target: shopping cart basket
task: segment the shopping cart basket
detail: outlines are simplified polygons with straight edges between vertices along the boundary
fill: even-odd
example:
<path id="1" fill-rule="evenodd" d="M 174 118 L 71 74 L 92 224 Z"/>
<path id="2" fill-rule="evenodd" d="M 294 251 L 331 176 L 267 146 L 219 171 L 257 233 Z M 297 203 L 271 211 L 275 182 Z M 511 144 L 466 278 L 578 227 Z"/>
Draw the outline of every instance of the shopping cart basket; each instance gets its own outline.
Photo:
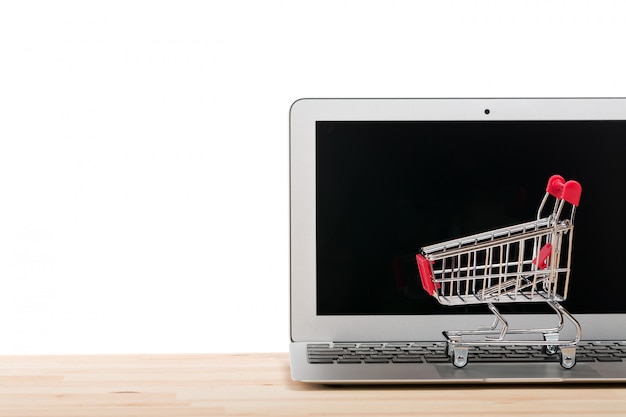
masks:
<path id="1" fill-rule="evenodd" d="M 452 306 L 475 304 L 486 304 L 495 317 L 493 325 L 475 330 L 446 330 L 443 334 L 447 341 L 447 352 L 455 366 L 462 367 L 468 363 L 469 347 L 492 345 L 540 346 L 548 354 L 560 353 L 561 366 L 568 369 L 574 367 L 576 346 L 581 337 L 581 327 L 572 315 L 558 303 L 566 299 L 568 293 L 575 210 L 579 203 L 582 187 L 577 181 L 565 181 L 560 175 L 553 175 L 549 180 L 537 213 L 536 220 L 423 247 L 416 258 L 423 288 L 441 304 Z M 494 304 L 501 303 L 519 303 L 547 303 L 558 316 L 558 324 L 551 328 L 512 329 Z M 559 340 L 559 332 L 564 328 L 564 316 L 575 326 L 576 334 L 572 340 Z"/>

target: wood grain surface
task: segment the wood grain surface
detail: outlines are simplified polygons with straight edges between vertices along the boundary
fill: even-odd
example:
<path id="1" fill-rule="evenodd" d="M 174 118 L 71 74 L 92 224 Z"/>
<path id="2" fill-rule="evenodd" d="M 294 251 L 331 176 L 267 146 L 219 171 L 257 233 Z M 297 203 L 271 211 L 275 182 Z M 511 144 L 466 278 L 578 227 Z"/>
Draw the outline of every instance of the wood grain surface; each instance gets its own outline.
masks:
<path id="1" fill-rule="evenodd" d="M 290 381 L 288 354 L 274 354 L 122 355 L 58 356 L 0 356 L 0 416 L 18 417 L 23 416 L 68 417 L 79 416 L 135 416 L 139 417 L 186 416 L 411 416 L 417 415 L 456 416 L 626 416 L 626 387 L 622 385 L 564 385 L 442 386 L 359 386 L 329 387 Z"/>

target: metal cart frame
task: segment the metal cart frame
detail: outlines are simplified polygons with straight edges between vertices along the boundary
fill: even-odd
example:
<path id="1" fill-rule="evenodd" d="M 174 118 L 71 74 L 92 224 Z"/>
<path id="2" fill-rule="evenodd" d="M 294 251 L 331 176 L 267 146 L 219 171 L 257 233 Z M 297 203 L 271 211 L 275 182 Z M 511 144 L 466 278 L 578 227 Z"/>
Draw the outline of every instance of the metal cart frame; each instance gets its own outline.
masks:
<path id="1" fill-rule="evenodd" d="M 468 362 L 469 348 L 473 346 L 498 345 L 539 346 L 548 354 L 560 353 L 562 366 L 567 369 L 572 368 L 575 364 L 576 345 L 581 337 L 581 327 L 574 317 L 558 303 L 566 299 L 569 287 L 570 268 L 573 239 L 574 215 L 580 199 L 582 188 L 578 182 L 572 180 L 565 182 L 562 176 L 553 175 L 549 180 L 535 220 L 424 247 L 416 257 L 417 264 L 423 288 L 441 304 L 452 306 L 475 304 L 486 304 L 495 317 L 493 325 L 471 330 L 443 330 L 453 365 L 463 368 Z M 501 303 L 521 303 L 547 303 L 557 316 L 557 326 L 546 328 L 512 329 L 495 305 Z M 576 328 L 576 336 L 570 340 L 559 340 L 559 335 L 565 324 L 565 318 Z M 536 340 L 514 335 L 538 335 L 542 340 Z M 555 203 L 549 208 L 552 199 Z"/>

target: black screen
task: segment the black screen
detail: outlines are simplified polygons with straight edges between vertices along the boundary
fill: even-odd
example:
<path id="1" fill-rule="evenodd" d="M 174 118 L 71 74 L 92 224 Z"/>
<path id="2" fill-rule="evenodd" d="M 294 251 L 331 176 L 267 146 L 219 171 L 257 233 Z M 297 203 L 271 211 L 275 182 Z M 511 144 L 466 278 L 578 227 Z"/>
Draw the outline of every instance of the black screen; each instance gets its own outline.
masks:
<path id="1" fill-rule="evenodd" d="M 624 222 L 626 171 L 626 121 L 387 122 L 318 121 L 316 125 L 317 311 L 318 315 L 408 314 L 486 312 L 486 307 L 442 307 L 422 289 L 414 256 L 423 246 L 535 219 L 549 177 L 554 174 L 579 181 L 583 188 L 580 205 L 576 212 L 569 294 L 564 306 L 573 313 L 626 312 L 624 297 L 626 284 L 622 263 L 626 251 Z M 502 307 L 505 312 L 524 312 L 543 311 L 542 307 L 526 303 Z"/>

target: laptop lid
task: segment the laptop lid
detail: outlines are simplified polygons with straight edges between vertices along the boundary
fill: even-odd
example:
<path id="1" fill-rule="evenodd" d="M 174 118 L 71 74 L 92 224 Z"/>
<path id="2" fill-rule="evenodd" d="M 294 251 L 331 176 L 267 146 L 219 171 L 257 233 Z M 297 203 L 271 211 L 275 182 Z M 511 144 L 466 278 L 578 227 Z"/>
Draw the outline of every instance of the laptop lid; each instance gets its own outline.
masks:
<path id="1" fill-rule="evenodd" d="M 421 288 L 414 258 L 422 246 L 534 219 L 547 180 L 553 173 L 580 181 L 584 190 L 576 218 L 569 297 L 563 304 L 581 322 L 584 340 L 626 340 L 626 303 L 623 298 L 625 283 L 621 263 L 625 252 L 624 195 L 626 148 L 626 101 L 622 99 L 302 99 L 293 104 L 290 115 L 291 223 L 291 339 L 297 342 L 334 341 L 419 341 L 442 340 L 441 331 L 453 328 L 471 328 L 492 322 L 485 306 L 442 307 Z M 541 326 L 548 316 L 544 306 L 528 303 L 502 309 L 505 314 L 511 314 L 511 321 L 532 327 Z"/>

